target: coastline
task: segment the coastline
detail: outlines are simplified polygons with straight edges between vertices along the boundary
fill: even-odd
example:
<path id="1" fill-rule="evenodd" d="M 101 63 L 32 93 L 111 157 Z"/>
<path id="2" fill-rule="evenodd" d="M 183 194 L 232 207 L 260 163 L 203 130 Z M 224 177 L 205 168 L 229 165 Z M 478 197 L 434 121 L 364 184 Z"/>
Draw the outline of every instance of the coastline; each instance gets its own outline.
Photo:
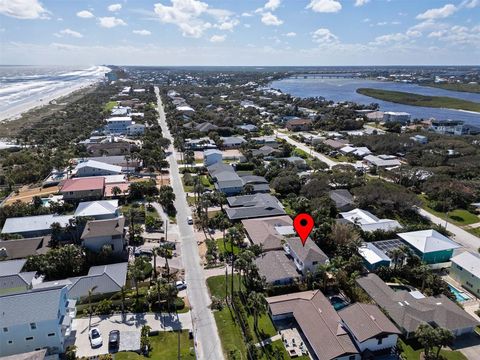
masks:
<path id="1" fill-rule="evenodd" d="M 61 99 L 69 95 L 74 92 L 79 91 L 84 89 L 95 85 L 102 80 L 98 79 L 97 81 L 93 81 L 88 83 L 77 84 L 69 87 L 64 88 L 45 96 L 40 99 L 33 99 L 8 109 L 0 112 L 0 123 L 10 122 L 19 119 L 25 113 L 29 111 L 38 109 L 48 105 L 54 100 L 56 101 Z"/>

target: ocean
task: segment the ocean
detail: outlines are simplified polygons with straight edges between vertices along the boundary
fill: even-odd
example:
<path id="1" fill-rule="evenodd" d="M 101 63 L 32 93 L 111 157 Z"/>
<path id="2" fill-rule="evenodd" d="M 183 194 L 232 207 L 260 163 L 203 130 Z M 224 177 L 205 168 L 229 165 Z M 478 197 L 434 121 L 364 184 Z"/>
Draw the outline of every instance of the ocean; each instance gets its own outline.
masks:
<path id="1" fill-rule="evenodd" d="M 93 66 L 89 67 L 75 66 L 0 66 L 0 120 L 18 116 L 23 112 L 31 108 L 47 104 L 51 100 L 103 79 L 109 68 L 102 66 Z"/>
<path id="2" fill-rule="evenodd" d="M 462 120 L 466 123 L 480 127 L 480 113 L 440 108 L 419 107 L 394 103 L 373 98 L 356 93 L 356 89 L 363 87 L 415 93 L 424 95 L 437 96 L 445 96 L 468 100 L 480 103 L 480 94 L 452 91 L 413 84 L 393 82 L 386 82 L 355 78 L 300 78 L 289 78 L 272 82 L 269 86 L 280 91 L 299 97 L 320 97 L 337 102 L 346 101 L 350 101 L 367 105 L 373 103 L 379 103 L 381 111 L 404 111 L 410 113 L 413 118 L 422 118 L 427 119 L 432 117 L 439 120 L 444 120 L 448 119 L 457 120 Z"/>

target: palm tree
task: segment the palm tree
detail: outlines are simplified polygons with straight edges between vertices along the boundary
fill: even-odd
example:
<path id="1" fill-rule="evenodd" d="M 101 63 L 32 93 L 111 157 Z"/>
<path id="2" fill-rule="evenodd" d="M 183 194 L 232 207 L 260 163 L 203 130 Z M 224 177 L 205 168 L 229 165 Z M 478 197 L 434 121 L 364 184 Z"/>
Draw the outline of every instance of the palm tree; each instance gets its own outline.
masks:
<path id="1" fill-rule="evenodd" d="M 118 186 L 114 186 L 111 191 L 114 197 L 118 197 L 122 192 L 122 191 Z"/>
<path id="2" fill-rule="evenodd" d="M 326 263 L 318 266 L 317 271 L 318 276 L 321 277 L 322 281 L 322 288 L 324 293 L 325 293 L 328 281 L 328 277 L 330 272 L 333 268 L 333 265 L 330 263 Z"/>
<path id="3" fill-rule="evenodd" d="M 249 308 L 253 315 L 254 319 L 254 329 L 257 333 L 258 331 L 258 318 L 267 311 L 267 303 L 263 294 L 261 293 L 256 292 L 252 292 L 248 295 L 247 304 L 248 308 Z"/>
<path id="4" fill-rule="evenodd" d="M 235 269 L 234 263 L 235 259 L 234 252 L 234 244 L 238 244 L 242 239 L 242 236 L 236 227 L 232 227 L 228 229 L 227 234 L 226 236 L 231 245 L 231 268 L 232 266 L 231 275 L 231 291 L 233 297 L 234 281 L 234 267 Z"/>
<path id="5" fill-rule="evenodd" d="M 392 259 L 392 260 L 394 264 L 394 271 L 398 270 L 397 269 L 397 267 L 400 261 L 401 258 L 402 260 L 404 255 L 405 255 L 401 249 L 399 248 L 395 248 L 388 252 L 389 257 Z"/>
<path id="6" fill-rule="evenodd" d="M 159 247 L 156 247 L 152 249 L 153 261 L 154 280 L 155 282 L 157 279 L 157 269 L 156 258 L 159 253 Z"/>
<path id="7" fill-rule="evenodd" d="M 427 277 L 430 273 L 430 268 L 427 264 L 423 263 L 420 266 L 415 269 L 415 271 L 422 280 L 421 292 L 423 292 L 425 288 L 426 279 Z"/>
<path id="8" fill-rule="evenodd" d="M 94 286 L 88 290 L 88 294 L 89 310 L 89 330 L 91 327 L 91 323 L 92 311 L 93 313 L 92 308 L 91 297 L 93 293 L 97 288 L 97 286 Z"/>
<path id="9" fill-rule="evenodd" d="M 165 247 L 159 247 L 158 250 L 158 255 L 164 258 L 165 260 L 166 275 L 167 281 L 170 277 L 170 270 L 168 260 L 171 256 L 171 254 L 170 250 Z"/>

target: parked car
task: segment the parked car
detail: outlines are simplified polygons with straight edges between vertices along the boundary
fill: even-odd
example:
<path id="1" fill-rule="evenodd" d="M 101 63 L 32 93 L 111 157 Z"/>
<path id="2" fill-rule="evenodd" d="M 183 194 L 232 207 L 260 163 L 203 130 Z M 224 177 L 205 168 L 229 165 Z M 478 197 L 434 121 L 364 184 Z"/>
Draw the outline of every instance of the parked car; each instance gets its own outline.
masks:
<path id="1" fill-rule="evenodd" d="M 178 290 L 183 290 L 187 288 L 186 282 L 182 280 L 178 280 L 180 281 L 176 281 L 175 285 Z"/>
<path id="2" fill-rule="evenodd" d="M 153 257 L 153 253 L 152 250 L 146 249 L 141 249 L 137 248 L 134 253 L 135 257 L 145 256 L 149 258 L 151 258 Z"/>
<path id="3" fill-rule="evenodd" d="M 176 243 L 174 242 L 169 241 L 165 242 L 161 242 L 159 243 L 159 247 L 163 247 L 170 250 L 175 250 L 176 248 Z"/>
<path id="4" fill-rule="evenodd" d="M 119 346 L 120 336 L 120 331 L 118 330 L 111 330 L 109 334 L 109 349 L 116 350 L 118 350 Z"/>
<path id="5" fill-rule="evenodd" d="M 92 348 L 102 347 L 103 342 L 100 331 L 98 328 L 91 328 L 89 332 L 89 338 L 91 345 Z"/>
<path id="6" fill-rule="evenodd" d="M 187 222 L 189 225 L 193 225 L 193 218 L 190 216 L 187 217 Z"/>

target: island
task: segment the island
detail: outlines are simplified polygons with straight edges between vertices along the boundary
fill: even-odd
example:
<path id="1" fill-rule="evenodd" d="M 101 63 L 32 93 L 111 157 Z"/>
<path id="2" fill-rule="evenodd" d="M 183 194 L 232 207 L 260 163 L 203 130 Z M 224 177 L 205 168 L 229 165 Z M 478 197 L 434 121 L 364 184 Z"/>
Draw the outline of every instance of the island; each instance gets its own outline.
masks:
<path id="1" fill-rule="evenodd" d="M 358 88 L 356 91 L 357 93 L 381 100 L 408 105 L 438 108 L 445 108 L 469 111 L 480 112 L 480 103 L 450 97 L 440 96 L 428 96 L 412 93 L 370 88 Z"/>

